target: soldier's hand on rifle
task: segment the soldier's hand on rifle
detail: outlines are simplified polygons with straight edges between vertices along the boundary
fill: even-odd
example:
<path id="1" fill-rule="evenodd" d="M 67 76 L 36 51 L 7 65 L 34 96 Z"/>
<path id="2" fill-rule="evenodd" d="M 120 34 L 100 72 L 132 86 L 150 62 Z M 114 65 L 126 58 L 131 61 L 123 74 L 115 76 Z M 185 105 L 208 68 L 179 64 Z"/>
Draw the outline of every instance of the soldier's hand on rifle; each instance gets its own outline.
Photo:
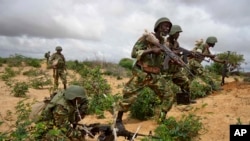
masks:
<path id="1" fill-rule="evenodd" d="M 151 49 L 151 53 L 158 54 L 159 54 L 163 51 L 159 48 L 157 47 L 155 47 Z"/>
<path id="2" fill-rule="evenodd" d="M 180 50 L 173 50 L 174 53 L 180 55 L 182 55 L 184 53 Z"/>

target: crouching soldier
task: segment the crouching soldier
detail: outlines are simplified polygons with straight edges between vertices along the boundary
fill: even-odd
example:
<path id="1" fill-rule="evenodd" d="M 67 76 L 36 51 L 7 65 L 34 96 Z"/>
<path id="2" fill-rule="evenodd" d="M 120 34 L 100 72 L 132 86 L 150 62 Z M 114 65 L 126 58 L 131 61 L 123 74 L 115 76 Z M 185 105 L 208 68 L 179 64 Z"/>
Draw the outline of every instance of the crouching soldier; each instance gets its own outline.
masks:
<path id="1" fill-rule="evenodd" d="M 40 134 L 34 139 L 39 140 L 46 141 L 71 140 L 69 141 L 75 140 L 84 141 L 85 137 L 79 129 L 78 131 L 78 122 L 83 119 L 86 114 L 88 108 L 88 104 L 87 95 L 85 90 L 82 86 L 70 85 L 66 90 L 60 91 L 54 96 L 46 107 L 42 112 L 41 116 L 39 118 L 38 122 L 36 122 L 36 126 L 35 127 L 37 131 L 38 132 L 34 132 Z"/>

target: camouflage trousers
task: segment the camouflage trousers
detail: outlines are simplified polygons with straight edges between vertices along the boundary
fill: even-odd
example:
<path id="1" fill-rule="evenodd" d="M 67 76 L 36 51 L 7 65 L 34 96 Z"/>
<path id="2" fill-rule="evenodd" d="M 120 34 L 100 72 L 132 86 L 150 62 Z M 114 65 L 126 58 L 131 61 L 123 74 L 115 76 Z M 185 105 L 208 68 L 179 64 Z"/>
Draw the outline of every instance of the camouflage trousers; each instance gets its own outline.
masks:
<path id="1" fill-rule="evenodd" d="M 53 73 L 54 81 L 54 90 L 57 89 L 58 89 L 59 83 L 59 78 L 60 78 L 64 86 L 65 85 L 67 84 L 66 74 L 64 69 L 56 69 L 52 71 L 55 71 L 53 72 L 54 74 Z"/>
<path id="2" fill-rule="evenodd" d="M 144 89 L 142 88 L 148 87 L 152 89 L 154 91 L 155 95 L 157 95 L 161 101 L 162 105 L 162 111 L 166 112 L 170 110 L 171 109 L 174 102 L 174 95 L 172 91 L 169 87 L 166 86 L 166 81 L 163 75 L 149 74 L 142 71 L 138 68 L 134 68 L 132 78 L 128 81 L 123 90 L 123 99 L 119 104 L 119 111 L 124 111 L 124 112 L 128 111 L 130 107 L 136 100 L 138 96 L 140 91 Z"/>
<path id="3" fill-rule="evenodd" d="M 189 94 L 190 90 L 190 81 L 187 75 L 183 69 L 181 68 L 180 68 L 176 70 L 171 72 L 167 72 L 166 75 L 169 76 L 173 83 L 180 87 L 183 92 L 188 92 Z"/>
<path id="4" fill-rule="evenodd" d="M 204 82 L 209 83 L 209 85 L 214 85 L 214 82 L 212 78 L 207 75 L 206 74 L 204 68 L 201 63 L 196 60 L 193 58 L 194 59 L 190 59 L 188 64 L 190 69 L 193 74 L 200 77 Z M 189 75 L 190 80 L 191 80 L 195 79 L 193 77 Z"/>

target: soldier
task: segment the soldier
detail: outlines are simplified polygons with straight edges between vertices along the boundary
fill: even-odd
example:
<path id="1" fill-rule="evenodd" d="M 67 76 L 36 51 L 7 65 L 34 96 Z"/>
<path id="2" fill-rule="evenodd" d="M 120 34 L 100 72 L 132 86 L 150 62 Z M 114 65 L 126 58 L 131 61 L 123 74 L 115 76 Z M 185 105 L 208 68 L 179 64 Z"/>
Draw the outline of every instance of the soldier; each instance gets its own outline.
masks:
<path id="1" fill-rule="evenodd" d="M 60 52 L 62 51 L 62 47 L 61 46 L 57 46 L 55 50 L 56 50 L 56 53 L 53 54 L 50 59 L 50 63 L 52 66 L 53 70 L 54 86 L 54 92 L 57 88 L 58 90 L 59 81 L 58 83 L 59 76 L 62 81 L 64 88 L 65 90 L 66 88 L 67 81 L 66 78 L 66 61 L 64 55 Z"/>
<path id="2" fill-rule="evenodd" d="M 189 59 L 189 66 L 193 74 L 196 75 L 200 76 L 203 81 L 208 82 L 209 85 L 211 86 L 212 90 L 217 90 L 217 89 L 214 82 L 210 77 L 205 74 L 204 69 L 201 63 L 205 58 L 205 57 L 201 58 L 193 58 Z M 193 51 L 198 52 L 203 54 L 204 56 L 209 57 L 214 61 L 220 63 L 225 63 L 225 61 L 220 60 L 216 58 L 216 55 L 211 54 L 210 50 L 211 46 L 213 48 L 217 42 L 217 38 L 213 36 L 211 36 L 206 39 L 206 43 L 197 43 L 198 47 L 197 45 L 193 50 Z M 191 76 L 190 79 L 192 79 Z"/>
<path id="3" fill-rule="evenodd" d="M 52 98 L 50 102 L 43 111 L 36 124 L 42 123 L 46 125 L 46 127 L 42 132 L 41 129 L 38 129 L 41 136 L 36 139 L 38 140 L 46 141 L 51 140 L 66 140 L 64 139 L 74 140 L 78 139 L 79 140 L 85 140 L 83 134 L 78 130 L 79 128 L 77 125 L 78 122 L 83 119 L 87 112 L 88 106 L 88 101 L 86 92 L 84 88 L 80 86 L 75 85 L 71 85 L 65 90 L 56 93 L 56 95 Z M 53 131 L 54 130 L 58 130 L 60 135 L 54 135 L 49 132 Z"/>
<path id="4" fill-rule="evenodd" d="M 46 62 L 48 66 L 50 55 L 50 51 L 49 51 L 45 53 L 44 57 L 46 58 Z"/>
<path id="5" fill-rule="evenodd" d="M 163 53 L 161 49 L 157 47 L 152 43 L 148 41 L 146 36 L 143 36 L 138 39 L 134 46 L 131 54 L 132 58 L 136 58 L 136 61 L 133 67 L 133 75 L 132 77 L 125 86 L 123 90 L 123 100 L 119 104 L 119 108 L 116 121 L 116 125 L 118 129 L 118 134 L 124 130 L 126 130 L 122 122 L 122 117 L 124 112 L 127 112 L 129 108 L 136 99 L 139 93 L 139 91 L 146 87 L 150 87 L 161 100 L 163 107 L 161 110 L 160 118 L 165 118 L 166 113 L 171 109 L 173 99 L 173 95 L 171 91 L 167 89 L 166 84 L 162 80 L 163 76 L 161 75 L 163 66 L 162 67 L 163 61 Z M 164 44 L 164 38 L 169 32 L 171 28 L 172 24 L 168 18 L 162 17 L 156 21 L 154 28 L 154 33 L 152 33 L 158 40 L 160 44 Z"/>
<path id="6" fill-rule="evenodd" d="M 181 88 L 182 92 L 183 93 L 179 93 L 176 95 L 177 99 L 177 105 L 178 103 L 179 99 L 183 99 L 181 104 L 185 104 L 196 103 L 196 101 L 190 99 L 190 81 L 188 77 L 185 72 L 184 73 L 182 66 L 181 68 L 178 64 L 172 63 L 171 64 L 170 62 L 169 67 L 166 71 L 166 74 L 171 76 L 173 83 L 177 85 Z M 180 48 L 178 40 L 179 36 L 182 31 L 181 27 L 178 25 L 173 25 L 170 31 L 169 36 L 166 40 L 166 46 L 168 47 L 174 52 L 181 57 L 182 55 L 179 49 Z"/>

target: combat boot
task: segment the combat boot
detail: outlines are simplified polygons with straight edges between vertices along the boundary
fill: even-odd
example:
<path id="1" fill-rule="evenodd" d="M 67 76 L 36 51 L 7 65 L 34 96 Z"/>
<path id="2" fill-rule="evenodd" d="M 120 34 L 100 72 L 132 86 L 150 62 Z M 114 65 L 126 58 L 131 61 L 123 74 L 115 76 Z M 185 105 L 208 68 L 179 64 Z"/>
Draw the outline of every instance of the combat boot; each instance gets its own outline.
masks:
<path id="1" fill-rule="evenodd" d="M 117 135 L 121 135 L 128 130 L 125 129 L 125 128 L 124 124 L 123 126 L 122 117 L 124 112 L 122 111 L 118 111 L 118 113 L 116 121 L 116 128 L 118 129 L 117 134 Z"/>
<path id="2" fill-rule="evenodd" d="M 186 92 L 181 92 L 183 93 L 178 93 L 176 94 L 176 98 L 177 104 L 181 104 L 185 105 L 192 104 L 196 103 L 196 101 L 191 99 L 190 94 Z"/>

